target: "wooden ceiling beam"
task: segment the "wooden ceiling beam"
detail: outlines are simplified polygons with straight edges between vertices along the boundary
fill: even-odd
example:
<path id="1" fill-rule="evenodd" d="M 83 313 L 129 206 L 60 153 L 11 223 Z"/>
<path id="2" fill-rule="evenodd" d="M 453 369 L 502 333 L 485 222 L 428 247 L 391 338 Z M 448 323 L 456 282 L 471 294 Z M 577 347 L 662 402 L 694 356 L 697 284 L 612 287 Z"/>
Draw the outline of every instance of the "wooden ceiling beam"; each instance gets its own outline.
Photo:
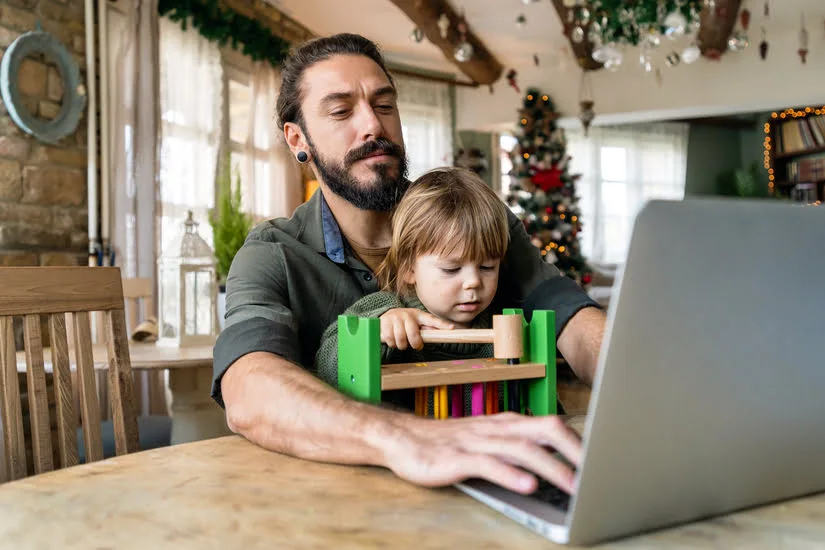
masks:
<path id="1" fill-rule="evenodd" d="M 454 56 L 454 50 L 461 40 L 457 27 L 460 17 L 446 0 L 391 0 L 422 32 L 425 38 L 440 49 L 444 54 L 448 61 L 454 64 L 468 77 L 475 83 L 484 85 L 494 83 L 502 76 L 503 66 L 472 31 L 468 23 L 466 38 L 473 48 L 473 55 L 468 62 L 458 62 Z M 451 23 L 446 36 L 442 38 L 437 22 L 443 12 Z"/>

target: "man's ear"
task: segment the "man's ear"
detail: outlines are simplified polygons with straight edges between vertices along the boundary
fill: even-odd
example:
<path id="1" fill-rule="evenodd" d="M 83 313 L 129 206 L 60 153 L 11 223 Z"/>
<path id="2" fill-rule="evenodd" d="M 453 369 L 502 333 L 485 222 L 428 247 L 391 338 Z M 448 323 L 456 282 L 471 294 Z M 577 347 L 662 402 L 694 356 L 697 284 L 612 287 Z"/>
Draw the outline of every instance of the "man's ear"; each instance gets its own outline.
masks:
<path id="1" fill-rule="evenodd" d="M 301 151 L 308 155 L 309 153 L 309 149 L 303 132 L 297 124 L 291 122 L 284 124 L 284 138 L 291 151 L 292 154 L 295 158 Z"/>

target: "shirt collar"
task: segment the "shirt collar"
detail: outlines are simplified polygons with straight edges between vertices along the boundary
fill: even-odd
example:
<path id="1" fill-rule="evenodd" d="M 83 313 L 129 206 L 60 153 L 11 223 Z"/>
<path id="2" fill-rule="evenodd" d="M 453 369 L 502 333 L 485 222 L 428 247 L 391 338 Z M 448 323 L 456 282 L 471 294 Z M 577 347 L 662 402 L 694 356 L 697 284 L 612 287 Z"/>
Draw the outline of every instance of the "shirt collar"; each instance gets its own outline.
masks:
<path id="1" fill-rule="evenodd" d="M 320 189 L 316 192 L 320 195 L 321 209 L 321 218 L 325 252 L 329 259 L 340 264 L 345 262 L 344 245 L 339 226 L 321 192 Z"/>

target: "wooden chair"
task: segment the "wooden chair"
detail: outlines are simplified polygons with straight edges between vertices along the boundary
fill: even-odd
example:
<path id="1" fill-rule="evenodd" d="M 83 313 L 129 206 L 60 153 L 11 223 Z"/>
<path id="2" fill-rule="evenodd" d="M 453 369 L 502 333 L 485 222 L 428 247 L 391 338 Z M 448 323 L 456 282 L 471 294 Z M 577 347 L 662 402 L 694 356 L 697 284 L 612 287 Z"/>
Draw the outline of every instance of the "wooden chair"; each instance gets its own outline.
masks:
<path id="1" fill-rule="evenodd" d="M 135 401 L 137 414 L 143 416 L 170 416 L 167 393 L 168 377 L 168 371 L 134 371 L 133 375 L 135 386 Z M 148 319 L 154 315 L 153 292 L 152 280 L 148 278 L 123 278 L 122 283 L 128 331 L 131 335 L 139 323 Z M 98 378 L 98 387 L 101 404 L 108 403 L 108 395 L 106 384 L 101 384 Z M 99 330 L 95 333 L 95 343 L 105 343 L 105 331 Z M 96 327 L 102 327 L 102 312 L 98 312 L 95 318 Z M 104 372 L 99 376 L 105 376 Z"/>
<path id="2" fill-rule="evenodd" d="M 0 267 L 0 413 L 2 417 L 7 477 L 13 480 L 28 476 L 26 449 L 13 329 L 14 316 L 23 316 L 29 418 L 31 423 L 33 473 L 37 474 L 78 464 L 78 436 L 72 389 L 71 364 L 66 326 L 67 312 L 72 316 L 75 363 L 77 367 L 83 440 L 87 462 L 103 459 L 101 417 L 95 384 L 89 312 L 101 311 L 108 344 L 108 382 L 116 455 L 139 451 L 139 433 L 133 398 L 133 384 L 120 269 L 99 267 Z M 48 337 L 51 349 L 58 454 L 56 458 L 53 447 L 43 349 L 44 336 Z M 41 315 L 48 316 L 48 336 L 41 332 Z"/>

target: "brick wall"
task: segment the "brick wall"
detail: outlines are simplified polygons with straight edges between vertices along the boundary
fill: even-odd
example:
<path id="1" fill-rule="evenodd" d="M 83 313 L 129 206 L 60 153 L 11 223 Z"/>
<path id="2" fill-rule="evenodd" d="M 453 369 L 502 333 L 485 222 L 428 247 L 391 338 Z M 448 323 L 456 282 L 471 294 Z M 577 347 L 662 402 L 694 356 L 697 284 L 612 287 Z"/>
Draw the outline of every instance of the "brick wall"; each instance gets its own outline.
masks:
<path id="1" fill-rule="evenodd" d="M 0 105 L 0 265 L 84 265 L 87 261 L 87 235 L 86 113 L 82 116 L 75 133 L 54 146 L 41 143 L 18 128 L 9 116 L 5 105 Z M 84 4 L 82 0 L 0 0 L 0 56 L 18 35 L 36 28 L 37 21 L 47 31 L 53 34 L 74 56 L 81 70 L 81 79 L 85 81 L 85 45 Z M 61 82 L 55 67 L 42 58 L 27 58 L 23 63 L 18 76 L 20 89 L 30 111 L 44 118 L 53 118 L 59 110 L 63 93 Z"/>

